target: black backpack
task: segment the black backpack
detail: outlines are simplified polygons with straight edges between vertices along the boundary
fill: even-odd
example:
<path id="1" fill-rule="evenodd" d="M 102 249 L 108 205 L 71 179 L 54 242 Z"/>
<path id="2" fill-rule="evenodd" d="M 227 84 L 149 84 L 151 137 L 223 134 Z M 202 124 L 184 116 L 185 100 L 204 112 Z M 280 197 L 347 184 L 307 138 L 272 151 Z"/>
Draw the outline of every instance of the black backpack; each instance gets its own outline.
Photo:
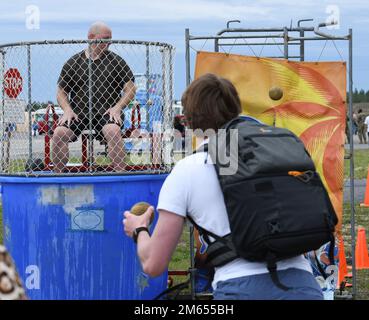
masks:
<path id="1" fill-rule="evenodd" d="M 287 129 L 273 127 L 236 118 L 228 123 L 214 136 L 210 138 L 203 151 L 208 152 L 215 167 L 223 195 L 229 219 L 231 234 L 221 237 L 206 230 L 191 220 L 209 246 L 207 250 L 207 261 L 209 265 L 218 267 L 227 263 L 238 257 L 244 258 L 250 261 L 265 262 L 275 284 L 285 290 L 289 289 L 278 281 L 276 269 L 276 262 L 314 250 L 331 241 L 329 258 L 333 261 L 334 233 L 338 220 L 326 190 L 316 170 L 313 162 L 300 139 Z M 232 150 L 232 143 L 237 135 L 238 141 L 236 150 Z M 216 241 L 210 241 L 209 236 L 213 237 Z M 233 160 L 226 164 L 226 158 Z"/>

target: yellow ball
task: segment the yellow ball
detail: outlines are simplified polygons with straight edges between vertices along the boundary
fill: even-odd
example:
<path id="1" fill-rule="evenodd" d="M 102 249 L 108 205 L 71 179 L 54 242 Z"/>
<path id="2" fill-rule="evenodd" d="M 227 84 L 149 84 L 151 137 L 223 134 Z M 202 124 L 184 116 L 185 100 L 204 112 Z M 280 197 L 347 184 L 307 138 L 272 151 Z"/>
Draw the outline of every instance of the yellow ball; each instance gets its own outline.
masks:
<path id="1" fill-rule="evenodd" d="M 269 97 L 273 100 L 280 100 L 283 96 L 283 90 L 279 87 L 272 87 L 271 89 L 270 87 L 269 93 Z"/>
<path id="2" fill-rule="evenodd" d="M 147 209 L 151 206 L 149 203 L 145 202 L 139 202 L 132 206 L 132 207 L 130 210 L 131 213 L 135 215 L 139 216 L 145 213 Z M 153 222 L 154 218 L 154 212 L 151 216 L 150 220 L 150 224 Z"/>

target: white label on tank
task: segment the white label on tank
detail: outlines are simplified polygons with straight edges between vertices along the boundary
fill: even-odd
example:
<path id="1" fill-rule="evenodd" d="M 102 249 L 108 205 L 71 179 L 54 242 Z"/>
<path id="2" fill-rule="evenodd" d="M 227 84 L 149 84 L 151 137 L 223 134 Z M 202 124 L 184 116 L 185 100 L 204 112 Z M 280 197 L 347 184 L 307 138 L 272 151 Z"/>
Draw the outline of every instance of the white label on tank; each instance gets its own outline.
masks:
<path id="1" fill-rule="evenodd" d="M 95 209 L 81 209 L 79 208 L 74 211 L 71 216 L 71 230 L 79 230 L 100 231 L 104 231 L 104 211 Z"/>
<path id="2" fill-rule="evenodd" d="M 63 187 L 65 196 L 65 204 L 67 205 L 82 206 L 80 205 L 90 204 L 94 203 L 94 196 L 93 185 L 81 185 L 83 186 L 73 187 Z"/>
<path id="3" fill-rule="evenodd" d="M 42 205 L 57 205 L 64 204 L 64 196 L 62 191 L 58 185 L 54 186 L 41 187 L 39 191 L 40 191 L 40 200 Z"/>
<path id="4" fill-rule="evenodd" d="M 93 185 L 82 185 L 75 187 L 63 187 L 65 199 L 64 198 L 65 203 L 63 207 L 66 213 L 70 214 L 74 214 L 76 212 L 76 208 L 84 206 L 93 204 L 95 202 L 94 195 L 94 190 Z"/>

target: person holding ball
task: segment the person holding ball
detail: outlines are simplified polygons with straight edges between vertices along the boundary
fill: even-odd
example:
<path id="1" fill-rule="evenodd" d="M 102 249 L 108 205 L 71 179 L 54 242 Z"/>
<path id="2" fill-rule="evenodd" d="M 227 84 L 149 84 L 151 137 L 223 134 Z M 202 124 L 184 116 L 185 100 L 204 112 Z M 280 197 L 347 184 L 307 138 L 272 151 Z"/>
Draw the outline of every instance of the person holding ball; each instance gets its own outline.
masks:
<path id="1" fill-rule="evenodd" d="M 124 212 L 123 224 L 126 235 L 135 239 L 137 243 L 137 251 L 144 272 L 153 277 L 158 276 L 166 270 L 180 238 L 187 217 L 191 218 L 196 224 L 218 236 L 222 237 L 230 233 L 230 227 L 224 199 L 214 165 L 206 161 L 208 154 L 201 150 L 179 161 L 165 181 L 160 192 L 157 209 L 159 213 L 158 221 L 151 236 L 148 229 L 150 218 L 154 211 L 154 207 L 150 206 L 143 215 L 137 216 L 128 211 Z M 231 299 L 249 300 L 265 299 L 269 300 L 282 299 L 323 300 L 322 293 L 312 274 L 311 267 L 303 254 L 277 262 L 277 273 L 282 283 L 292 289 L 285 291 L 274 285 L 265 262 L 253 262 L 239 257 L 216 268 L 212 284 L 214 299 Z M 210 128 L 216 133 L 222 126 L 241 114 L 241 103 L 236 89 L 230 81 L 213 74 L 205 74 L 192 82 L 183 94 L 182 101 L 185 116 L 190 128 L 204 132 Z"/>

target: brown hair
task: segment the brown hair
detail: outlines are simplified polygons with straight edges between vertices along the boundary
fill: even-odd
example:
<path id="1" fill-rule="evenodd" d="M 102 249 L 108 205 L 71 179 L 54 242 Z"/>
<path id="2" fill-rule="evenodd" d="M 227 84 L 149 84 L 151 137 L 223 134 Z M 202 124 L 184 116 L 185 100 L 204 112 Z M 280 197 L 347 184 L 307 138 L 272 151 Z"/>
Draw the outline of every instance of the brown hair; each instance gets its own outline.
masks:
<path id="1" fill-rule="evenodd" d="M 236 89 L 230 81 L 226 79 L 210 73 L 207 73 L 192 82 L 187 88 L 182 97 L 182 103 L 186 119 L 190 128 L 194 130 L 200 129 L 204 131 L 208 129 L 214 129 L 215 131 L 221 127 L 226 123 L 240 114 L 241 110 L 241 103 Z"/>

